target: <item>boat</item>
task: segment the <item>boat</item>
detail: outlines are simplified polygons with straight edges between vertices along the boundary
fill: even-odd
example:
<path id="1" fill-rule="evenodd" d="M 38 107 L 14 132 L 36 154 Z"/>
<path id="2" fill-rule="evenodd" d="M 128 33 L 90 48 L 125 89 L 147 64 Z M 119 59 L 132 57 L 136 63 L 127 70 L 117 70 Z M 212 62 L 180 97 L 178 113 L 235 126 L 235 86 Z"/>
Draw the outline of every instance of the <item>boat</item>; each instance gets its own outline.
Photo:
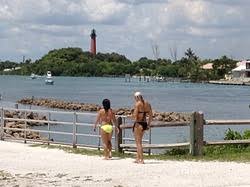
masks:
<path id="1" fill-rule="evenodd" d="M 46 84 L 49 85 L 53 85 L 54 83 L 54 79 L 53 81 L 52 75 L 50 71 L 47 71 L 47 75 L 45 81 Z"/>
<path id="2" fill-rule="evenodd" d="M 30 78 L 32 79 L 36 79 L 38 76 L 33 73 L 31 73 Z"/>

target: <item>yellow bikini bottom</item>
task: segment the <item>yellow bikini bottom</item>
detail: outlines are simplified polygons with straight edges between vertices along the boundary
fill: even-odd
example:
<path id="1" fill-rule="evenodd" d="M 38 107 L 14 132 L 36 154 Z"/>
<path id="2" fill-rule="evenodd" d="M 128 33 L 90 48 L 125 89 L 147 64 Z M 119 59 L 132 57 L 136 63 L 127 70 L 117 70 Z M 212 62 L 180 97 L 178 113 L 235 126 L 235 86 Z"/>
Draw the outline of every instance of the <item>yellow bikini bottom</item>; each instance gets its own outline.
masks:
<path id="1" fill-rule="evenodd" d="M 109 133 L 111 133 L 113 129 L 112 125 L 108 124 L 105 124 L 101 126 L 101 128 L 104 132 Z"/>

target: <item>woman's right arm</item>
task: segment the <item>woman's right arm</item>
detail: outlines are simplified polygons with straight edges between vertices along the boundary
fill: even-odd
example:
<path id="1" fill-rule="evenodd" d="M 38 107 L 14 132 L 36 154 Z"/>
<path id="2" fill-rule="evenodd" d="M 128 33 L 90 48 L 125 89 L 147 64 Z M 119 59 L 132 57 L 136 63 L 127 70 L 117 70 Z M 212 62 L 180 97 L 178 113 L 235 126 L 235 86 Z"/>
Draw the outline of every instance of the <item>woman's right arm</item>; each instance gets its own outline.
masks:
<path id="1" fill-rule="evenodd" d="M 148 107 L 149 111 L 148 115 L 149 113 L 148 123 L 149 129 L 153 118 L 153 114 L 152 109 L 150 104 L 148 102 Z"/>

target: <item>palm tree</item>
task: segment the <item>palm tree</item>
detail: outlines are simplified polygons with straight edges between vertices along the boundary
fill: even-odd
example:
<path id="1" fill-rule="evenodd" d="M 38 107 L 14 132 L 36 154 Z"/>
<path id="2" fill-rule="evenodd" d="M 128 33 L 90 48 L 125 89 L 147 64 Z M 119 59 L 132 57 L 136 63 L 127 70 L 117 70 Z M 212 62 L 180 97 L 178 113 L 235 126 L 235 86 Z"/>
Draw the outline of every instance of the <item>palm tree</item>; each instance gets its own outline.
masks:
<path id="1" fill-rule="evenodd" d="M 188 59 L 192 59 L 197 60 L 198 58 L 195 54 L 191 48 L 188 48 L 186 52 L 185 51 L 185 56 L 189 57 L 188 58 Z"/>

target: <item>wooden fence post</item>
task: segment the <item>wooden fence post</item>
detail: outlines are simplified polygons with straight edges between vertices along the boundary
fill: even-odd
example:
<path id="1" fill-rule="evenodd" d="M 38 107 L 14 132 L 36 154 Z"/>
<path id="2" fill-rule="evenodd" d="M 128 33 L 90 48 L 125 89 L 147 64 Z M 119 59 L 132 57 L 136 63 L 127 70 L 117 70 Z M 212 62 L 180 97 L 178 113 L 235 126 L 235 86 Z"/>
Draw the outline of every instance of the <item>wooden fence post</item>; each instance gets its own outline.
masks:
<path id="1" fill-rule="evenodd" d="M 121 153 L 122 153 L 122 147 L 121 149 L 120 144 L 122 144 L 122 128 L 121 130 L 120 126 L 122 123 L 122 117 L 118 117 L 117 120 L 117 126 L 119 130 L 119 133 L 117 133 L 116 129 L 115 132 L 115 151 Z"/>
<path id="2" fill-rule="evenodd" d="M 73 115 L 73 133 L 72 142 L 73 148 L 77 148 L 77 146 L 76 143 L 77 145 L 76 132 L 77 134 L 76 129 L 77 131 L 76 126 L 76 112 L 74 112 Z"/>
<path id="3" fill-rule="evenodd" d="M 203 132 L 204 120 L 204 116 L 202 112 L 194 112 L 192 115 L 191 119 L 190 128 L 190 154 L 194 156 L 201 156 L 203 153 Z"/>
<path id="4" fill-rule="evenodd" d="M 24 115 L 25 119 L 25 125 L 24 138 L 24 142 L 26 145 L 27 141 L 27 131 L 28 133 L 27 128 L 27 111 L 25 111 L 25 117 Z M 31 132 L 30 131 L 30 133 L 31 133 Z"/>
<path id="5" fill-rule="evenodd" d="M 47 122 L 48 120 L 47 124 L 48 122 L 48 129 L 47 127 L 48 133 L 48 145 L 50 145 L 51 138 L 50 137 L 50 131 L 49 133 L 50 129 L 50 127 L 51 115 L 49 111 L 48 116 Z"/>
<path id="6" fill-rule="evenodd" d="M 1 130 L 0 134 L 1 133 L 0 135 L 1 137 L 0 136 L 1 140 L 4 140 L 4 110 L 5 109 L 1 108 Z"/>

